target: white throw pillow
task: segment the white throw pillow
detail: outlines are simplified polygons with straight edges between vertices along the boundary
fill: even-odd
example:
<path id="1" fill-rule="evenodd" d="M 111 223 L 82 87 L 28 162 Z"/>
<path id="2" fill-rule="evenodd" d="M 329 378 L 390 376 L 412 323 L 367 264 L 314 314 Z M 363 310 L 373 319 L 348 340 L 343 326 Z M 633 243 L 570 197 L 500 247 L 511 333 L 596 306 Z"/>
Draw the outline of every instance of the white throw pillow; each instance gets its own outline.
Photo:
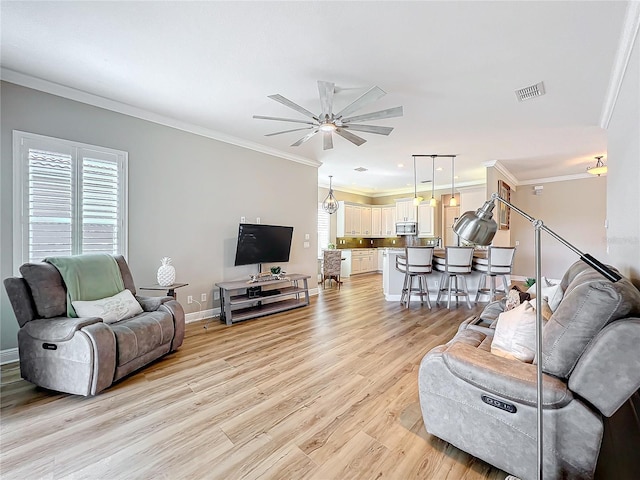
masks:
<path id="1" fill-rule="evenodd" d="M 546 277 L 542 277 L 541 282 L 542 290 L 542 297 L 547 299 L 547 301 L 552 312 L 556 310 L 562 299 L 564 293 L 559 283 L 555 284 L 549 281 Z M 534 283 L 526 292 L 532 295 L 532 299 L 535 298 L 536 292 L 536 286 Z"/>
<path id="2" fill-rule="evenodd" d="M 133 316 L 143 312 L 143 310 L 141 306 L 129 290 L 126 289 L 121 292 L 113 296 L 93 301 L 73 301 L 72 305 L 75 310 L 78 317 L 101 317 L 105 323 L 113 323 Z"/>
<path id="3" fill-rule="evenodd" d="M 535 310 L 529 301 L 525 301 L 517 307 L 511 310 L 501 313 L 498 317 L 493 340 L 491 347 L 491 353 L 510 359 L 516 359 L 524 362 L 531 363 L 534 359 L 535 355 L 536 337 L 536 315 Z"/>

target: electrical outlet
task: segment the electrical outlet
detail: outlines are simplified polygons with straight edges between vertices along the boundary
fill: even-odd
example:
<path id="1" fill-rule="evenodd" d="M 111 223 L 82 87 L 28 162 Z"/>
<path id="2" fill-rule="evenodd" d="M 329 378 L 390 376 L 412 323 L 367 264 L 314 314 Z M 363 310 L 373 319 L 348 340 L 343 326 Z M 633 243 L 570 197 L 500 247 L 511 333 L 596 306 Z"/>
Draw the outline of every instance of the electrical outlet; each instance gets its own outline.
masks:
<path id="1" fill-rule="evenodd" d="M 243 216 L 241 216 L 240 222 L 243 223 L 247 222 L 246 221 L 246 218 Z"/>
<path id="2" fill-rule="evenodd" d="M 187 295 L 187 302 L 188 304 L 192 304 L 193 302 L 193 296 L 189 295 L 188 297 Z"/>
<path id="3" fill-rule="evenodd" d="M 310 234 L 308 233 L 306 233 L 304 238 L 306 239 L 304 240 L 310 240 Z"/>
<path id="4" fill-rule="evenodd" d="M 218 300 L 219 298 L 219 291 L 215 291 L 215 289 L 213 293 L 213 298 L 214 300 Z"/>
<path id="5" fill-rule="evenodd" d="M 201 296 L 201 300 L 202 302 L 206 302 L 207 300 L 207 295 L 206 293 L 202 293 Z"/>
<path id="6" fill-rule="evenodd" d="M 256 219 L 256 224 L 260 224 L 261 223 L 261 219 L 262 218 L 258 217 Z"/>

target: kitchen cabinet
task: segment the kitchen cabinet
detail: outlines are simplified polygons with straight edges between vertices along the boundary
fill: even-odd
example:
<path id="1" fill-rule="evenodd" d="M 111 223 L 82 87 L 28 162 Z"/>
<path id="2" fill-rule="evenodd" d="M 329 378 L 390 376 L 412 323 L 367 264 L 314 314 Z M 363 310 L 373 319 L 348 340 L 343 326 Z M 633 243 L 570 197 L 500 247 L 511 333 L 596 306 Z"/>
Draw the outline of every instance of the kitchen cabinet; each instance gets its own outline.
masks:
<path id="1" fill-rule="evenodd" d="M 350 204 L 340 201 L 339 204 L 339 208 L 337 212 L 337 237 L 352 237 L 361 235 L 361 217 L 359 207 L 355 205 Z"/>
<path id="2" fill-rule="evenodd" d="M 377 270 L 377 254 L 376 249 L 366 249 L 353 249 L 351 252 L 351 274 L 365 273 L 372 272 Z"/>
<path id="3" fill-rule="evenodd" d="M 413 199 L 402 199 L 400 200 L 396 200 L 396 222 L 417 222 L 416 213 L 416 207 L 413 203 Z"/>
<path id="4" fill-rule="evenodd" d="M 372 206 L 371 209 L 371 237 L 380 237 L 384 236 L 383 230 L 382 219 L 382 207 Z"/>
<path id="5" fill-rule="evenodd" d="M 340 201 L 337 213 L 337 237 L 372 237 L 372 210 L 371 206 L 365 205 L 351 204 Z"/>
<path id="6" fill-rule="evenodd" d="M 422 202 L 418 207 L 418 237 L 434 237 L 434 207 L 430 206 L 429 202 Z"/>
<path id="7" fill-rule="evenodd" d="M 385 206 L 381 208 L 381 236 L 386 237 L 395 236 L 396 212 L 396 208 L 394 204 L 390 206 Z"/>
<path id="8" fill-rule="evenodd" d="M 360 212 L 360 226 L 361 236 L 368 237 L 372 237 L 372 207 L 368 206 L 361 206 L 357 208 L 359 208 Z"/>
<path id="9" fill-rule="evenodd" d="M 377 264 L 376 269 L 378 272 L 382 272 L 383 268 L 384 257 L 385 249 L 383 248 L 378 248 L 377 251 Z"/>

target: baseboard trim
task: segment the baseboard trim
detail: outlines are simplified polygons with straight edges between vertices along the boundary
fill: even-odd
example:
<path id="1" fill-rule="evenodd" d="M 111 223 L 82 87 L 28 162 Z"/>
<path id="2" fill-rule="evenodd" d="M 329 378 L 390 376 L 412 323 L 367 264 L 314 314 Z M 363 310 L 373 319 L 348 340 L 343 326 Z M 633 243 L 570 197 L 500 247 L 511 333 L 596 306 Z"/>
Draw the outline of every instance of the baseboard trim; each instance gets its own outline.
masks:
<path id="1" fill-rule="evenodd" d="M 0 365 L 17 362 L 19 361 L 19 357 L 18 348 L 10 348 L 12 349 L 0 350 Z"/>
<path id="2" fill-rule="evenodd" d="M 185 314 L 185 323 L 193 323 L 205 319 L 211 318 L 220 315 L 220 309 L 218 306 L 217 308 L 209 309 L 191 313 Z"/>

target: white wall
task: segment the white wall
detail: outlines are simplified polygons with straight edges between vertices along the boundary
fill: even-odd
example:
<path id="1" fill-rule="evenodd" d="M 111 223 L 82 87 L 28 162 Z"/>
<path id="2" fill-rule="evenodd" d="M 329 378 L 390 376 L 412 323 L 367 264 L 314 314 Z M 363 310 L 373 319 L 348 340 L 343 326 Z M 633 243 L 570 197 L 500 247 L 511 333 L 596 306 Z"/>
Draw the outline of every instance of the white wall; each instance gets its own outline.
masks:
<path id="1" fill-rule="evenodd" d="M 608 141 L 607 208 L 606 213 L 608 222 L 607 241 L 609 252 L 606 261 L 615 266 L 640 289 L 640 75 L 640 55 L 639 36 L 635 37 L 635 42 L 608 128 Z"/>
<path id="2" fill-rule="evenodd" d="M 158 124 L 4 82 L 0 84 L 1 106 L 1 164 L 0 221 L 3 225 L 1 233 L 0 273 L 3 278 L 13 275 L 17 268 L 12 261 L 12 153 L 11 136 L 14 129 L 128 151 L 129 155 L 129 263 L 137 285 L 154 284 L 157 269 L 163 256 L 171 256 L 177 271 L 177 281 L 190 284 L 176 292 L 187 313 L 197 310 L 197 304 L 186 305 L 186 295 L 192 295 L 197 299 L 206 291 L 209 300 L 203 309 L 212 308 L 211 298 L 217 281 L 241 278 L 256 271 L 256 267 L 233 267 L 238 225 L 242 215 L 249 223 L 259 217 L 262 223 L 289 225 L 295 227 L 290 261 L 284 270 L 315 276 L 317 268 L 317 168 L 283 159 Z M 16 347 L 17 323 L 2 288 L 0 310 L 1 350 Z M 310 248 L 303 248 L 304 233 L 310 233 Z"/>

